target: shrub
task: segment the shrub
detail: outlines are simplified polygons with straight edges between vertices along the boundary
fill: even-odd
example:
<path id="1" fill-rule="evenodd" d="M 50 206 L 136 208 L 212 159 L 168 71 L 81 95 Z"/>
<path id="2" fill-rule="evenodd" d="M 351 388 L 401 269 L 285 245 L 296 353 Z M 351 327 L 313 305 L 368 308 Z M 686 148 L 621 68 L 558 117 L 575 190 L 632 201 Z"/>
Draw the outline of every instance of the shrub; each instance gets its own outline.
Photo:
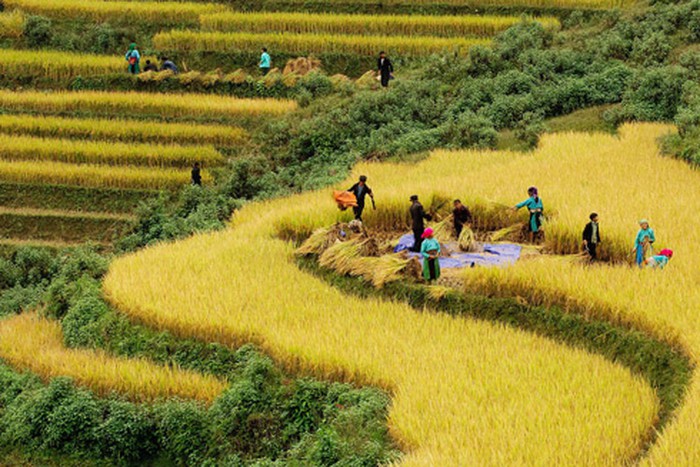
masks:
<path id="1" fill-rule="evenodd" d="M 492 148 L 496 146 L 498 134 L 494 127 L 493 123 L 486 117 L 477 115 L 472 112 L 466 112 L 455 119 L 447 123 L 443 128 L 443 137 L 448 147 L 457 148 L 477 147 L 478 148 Z"/>
<path id="2" fill-rule="evenodd" d="M 687 71 L 679 67 L 671 66 L 670 67 L 654 68 L 638 71 L 633 77 L 629 87 L 623 97 L 623 104 L 626 114 L 635 119 L 655 121 L 669 121 L 674 118 L 680 105 L 684 82 L 688 76 Z"/>
<path id="3" fill-rule="evenodd" d="M 157 422 L 157 428 L 156 433 L 159 443 L 169 457 L 181 465 L 192 465 L 201 463 L 210 449 L 209 445 L 211 438 L 210 426 L 208 422 L 207 411 L 197 404 L 192 402 L 168 402 L 154 407 L 154 412 Z"/>
<path id="4" fill-rule="evenodd" d="M 50 19 L 42 16 L 32 15 L 26 18 L 24 26 L 23 35 L 29 47 L 36 48 L 40 48 L 49 45 L 52 39 L 53 31 L 53 25 Z"/>
<path id="5" fill-rule="evenodd" d="M 96 443 L 101 455 L 107 458 L 122 462 L 131 463 L 147 458 L 157 453 L 156 427 L 148 408 L 120 401 L 112 400 L 106 402 L 106 414 L 104 419 L 95 430 Z"/>

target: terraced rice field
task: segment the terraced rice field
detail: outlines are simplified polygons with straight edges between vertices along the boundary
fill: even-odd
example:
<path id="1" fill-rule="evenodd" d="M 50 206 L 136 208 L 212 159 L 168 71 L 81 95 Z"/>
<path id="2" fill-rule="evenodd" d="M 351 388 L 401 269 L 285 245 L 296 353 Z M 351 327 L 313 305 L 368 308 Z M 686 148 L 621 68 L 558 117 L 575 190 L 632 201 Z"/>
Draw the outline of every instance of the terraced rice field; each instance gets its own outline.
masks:
<path id="1" fill-rule="evenodd" d="M 60 324 L 41 318 L 31 312 L 0 321 L 0 357 L 8 363 L 27 368 L 46 379 L 58 376 L 71 376 L 78 382 L 92 388 L 97 392 L 106 396 L 115 390 L 137 401 L 149 401 L 170 397 L 179 397 L 211 402 L 225 389 L 227 383 L 210 376 L 204 376 L 193 372 L 159 366 L 144 360 L 120 359 L 98 351 L 68 349 L 64 347 Z"/>
<path id="2" fill-rule="evenodd" d="M 0 183 L 0 198 L 9 198 L 9 190 L 17 190 L 16 183 L 23 187 L 49 185 L 99 190 L 107 188 L 112 201 L 92 209 L 88 196 L 81 196 L 88 201 L 74 205 L 62 202 L 53 194 L 45 203 L 35 203 L 31 213 L 24 209 L 4 213 L 0 236 L 9 239 L 24 238 L 45 241 L 79 242 L 89 240 L 108 243 L 129 228 L 131 220 L 111 218 L 109 211 L 102 217 L 99 211 L 130 197 L 132 190 L 175 190 L 190 183 L 190 168 L 195 161 L 203 165 L 203 183 L 212 183 L 211 170 L 225 163 L 229 149 L 245 144 L 249 136 L 246 130 L 236 124 L 283 114 L 296 108 L 292 101 L 243 99 L 203 95 L 161 95 L 140 93 L 0 91 L 0 107 L 5 113 L 0 116 Z M 137 203 L 131 202 L 131 212 Z"/>
<path id="3" fill-rule="evenodd" d="M 156 248 L 116 261 L 106 281 L 105 291 L 115 305 L 134 318 L 177 333 L 227 343 L 254 341 L 291 367 L 310 370 L 327 377 L 352 379 L 389 388 L 395 396 L 390 419 L 392 431 L 410 449 L 405 464 L 576 464 L 582 457 L 597 465 L 622 464 L 639 454 L 639 444 L 633 440 L 653 424 L 653 399 L 636 390 L 637 397 L 610 400 L 618 392 L 607 379 L 615 370 L 584 370 L 595 376 L 581 387 L 575 402 L 565 396 L 570 390 L 561 386 L 579 379 L 537 358 L 535 366 L 519 367 L 523 344 L 509 352 L 507 341 L 496 337 L 478 344 L 471 340 L 470 322 L 412 312 L 398 305 L 370 300 L 356 302 L 297 269 L 291 259 L 292 247 L 275 238 L 275 231 L 294 229 L 306 230 L 334 222 L 339 217 L 326 191 L 248 207 L 240 213 L 230 231 Z M 468 272 L 468 283 L 489 293 L 524 294 L 531 300 L 570 305 L 572 312 L 594 313 L 603 319 L 634 326 L 695 356 L 697 349 L 696 301 L 693 284 L 697 279 L 693 261 L 698 229 L 672 229 L 673 225 L 694 226 L 697 220 L 687 208 L 697 202 L 698 174 L 683 163 L 660 157 L 654 141 L 670 129 L 661 125 L 641 124 L 622 128 L 620 138 L 604 135 L 565 134 L 546 137 L 536 154 L 465 152 L 439 152 L 415 167 L 366 164 L 356 170 L 369 175 L 382 199 L 381 209 L 366 216 L 369 224 L 405 207 L 405 194 L 420 183 L 424 199 L 434 194 L 462 197 L 472 204 L 495 202 L 510 204 L 524 196 L 516 187 L 538 184 L 552 216 L 548 229 L 552 246 L 576 238 L 590 208 L 598 208 L 607 221 L 610 247 L 615 253 L 634 236 L 637 218 L 648 214 L 641 205 L 628 210 L 636 185 L 630 167 L 651 176 L 657 197 L 669 209 L 655 212 L 652 221 L 669 227 L 656 231 L 663 244 L 683 253 L 663 275 L 614 266 L 587 269 L 571 261 L 560 259 L 524 262 L 513 276 L 509 270 Z M 692 465 L 700 456 L 693 442 L 699 390 L 693 381 L 685 404 L 648 455 L 649 462 Z M 567 180 L 583 179 L 592 163 L 604 172 L 584 186 L 572 186 Z M 499 361 L 508 363 L 508 372 L 487 357 L 493 341 L 497 341 Z M 227 286 L 212 294 L 206 284 L 226 282 Z M 200 315 L 191 313 L 193 303 L 205 303 Z M 586 431 L 599 421 L 605 421 L 595 434 Z M 589 409 L 573 407 L 591 397 Z M 558 420 L 558 408 L 566 406 L 568 415 Z M 527 374 L 538 382 L 537 389 L 529 388 Z M 487 336 L 493 331 L 480 328 L 476 335 Z M 549 353 L 543 342 L 533 348 Z M 608 388 L 595 397 L 599 383 Z M 624 421 L 618 411 L 631 409 Z M 488 386 L 493 376 L 498 382 L 497 388 Z M 510 385 L 508 375 L 519 375 Z M 464 179 L 477 181 L 465 186 Z"/>

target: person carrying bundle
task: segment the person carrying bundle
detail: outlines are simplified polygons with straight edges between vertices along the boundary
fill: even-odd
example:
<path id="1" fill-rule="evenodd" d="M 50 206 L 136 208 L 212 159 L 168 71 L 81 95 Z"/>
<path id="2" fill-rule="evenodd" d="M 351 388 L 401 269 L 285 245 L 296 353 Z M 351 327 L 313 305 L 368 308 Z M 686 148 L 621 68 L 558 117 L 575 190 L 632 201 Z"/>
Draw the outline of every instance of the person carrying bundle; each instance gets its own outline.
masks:
<path id="1" fill-rule="evenodd" d="M 644 219 L 639 221 L 640 229 L 637 234 L 635 240 L 635 244 L 633 252 L 636 256 L 635 259 L 637 266 L 642 267 L 645 262 L 646 257 L 653 247 L 653 244 L 656 240 L 654 231 L 650 226 L 648 220 Z"/>
<path id="2" fill-rule="evenodd" d="M 362 215 L 365 205 L 365 197 L 369 195 L 375 210 L 376 206 L 371 188 L 366 185 L 367 178 L 365 175 L 361 175 L 358 182 L 356 183 L 349 189 L 347 191 L 354 194 L 356 199 L 356 206 L 353 207 L 353 211 L 356 219 L 362 221 Z"/>
<path id="3" fill-rule="evenodd" d="M 538 189 L 533 186 L 527 189 L 529 198 L 522 202 L 517 204 L 513 209 L 517 211 L 517 210 L 525 206 L 528 210 L 530 215 L 528 224 L 529 238 L 530 243 L 534 243 L 535 235 L 539 236 L 541 231 L 543 210 L 543 204 L 541 199 L 538 195 Z"/>
<path id="4" fill-rule="evenodd" d="M 454 200 L 453 218 L 454 226 L 457 238 L 459 238 L 462 232 L 464 226 L 470 224 L 472 221 L 472 216 L 470 210 L 466 206 L 462 204 L 461 200 L 458 199 Z"/>
<path id="5" fill-rule="evenodd" d="M 423 276 L 426 281 L 430 282 L 439 279 L 441 271 L 440 270 L 439 258 L 441 251 L 440 243 L 434 238 L 434 232 L 432 228 L 428 228 L 423 231 L 422 237 L 423 241 L 421 245 L 420 252 L 423 259 Z"/>
<path id="6" fill-rule="evenodd" d="M 655 255 L 645 260 L 645 263 L 648 268 L 655 269 L 663 269 L 668 263 L 673 256 L 673 251 L 669 249 L 662 249 L 659 255 Z"/>
<path id="7" fill-rule="evenodd" d="M 423 206 L 418 199 L 418 195 L 413 195 L 409 198 L 412 204 L 409 210 L 412 221 L 412 229 L 414 237 L 414 245 L 410 250 L 414 252 L 421 252 L 421 246 L 425 229 L 424 220 L 432 221 L 432 215 L 425 213 Z"/>
<path id="8" fill-rule="evenodd" d="M 131 43 L 129 48 L 125 55 L 125 59 L 128 63 L 128 72 L 131 74 L 140 74 L 140 54 L 136 47 L 136 43 Z"/>

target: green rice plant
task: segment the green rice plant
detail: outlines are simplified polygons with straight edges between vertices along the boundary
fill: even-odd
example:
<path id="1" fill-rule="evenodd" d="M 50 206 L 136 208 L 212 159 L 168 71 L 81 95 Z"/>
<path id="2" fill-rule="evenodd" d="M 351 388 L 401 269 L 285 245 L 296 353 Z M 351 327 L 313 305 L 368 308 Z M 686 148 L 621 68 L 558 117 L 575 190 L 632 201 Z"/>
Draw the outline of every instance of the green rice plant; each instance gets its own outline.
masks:
<path id="1" fill-rule="evenodd" d="M 455 16 L 387 15 L 337 14 L 317 14 L 282 12 L 223 12 L 200 16 L 201 29 L 210 32 L 242 32 L 262 34 L 275 32 L 280 33 L 338 35 L 342 34 L 355 35 L 459 37 L 468 36 L 479 37 L 487 37 L 492 36 L 522 21 L 524 18 L 513 16 L 479 16 L 475 15 Z M 559 21 L 553 17 L 542 17 L 534 19 L 548 28 L 559 28 Z"/>
<path id="2" fill-rule="evenodd" d="M 214 166 L 222 164 L 224 160 L 223 156 L 212 146 L 190 146 L 134 144 L 107 142 L 78 141 L 66 139 L 52 139 L 23 136 L 12 136 L 0 134 L 0 159 L 8 161 L 15 161 L 26 160 L 115 165 L 140 165 L 152 167 L 186 167 L 195 162 L 200 162 L 206 166 Z"/>
<path id="3" fill-rule="evenodd" d="M 386 50 L 388 53 L 407 56 L 419 56 L 443 52 L 453 52 L 465 56 L 471 46 L 488 44 L 486 39 L 429 37 L 353 35 L 314 34 L 264 33 L 259 34 L 243 32 L 239 33 L 201 32 L 186 30 L 175 30 L 168 32 L 156 34 L 153 39 L 155 47 L 159 49 L 189 53 L 206 51 L 211 52 L 242 51 L 258 50 L 263 47 L 282 52 L 294 54 L 323 53 L 355 54 L 369 56 L 376 55 L 378 50 Z"/>
<path id="4" fill-rule="evenodd" d="M 164 123 L 149 121 L 136 121 L 116 119 L 87 119 L 69 118 L 34 115 L 21 115 L 5 114 L 0 116 L 0 133 L 11 135 L 23 135 L 116 141 L 152 143 L 210 144 L 220 146 L 231 147 L 243 143 L 247 138 L 247 132 L 241 128 L 232 126 L 170 123 Z"/>

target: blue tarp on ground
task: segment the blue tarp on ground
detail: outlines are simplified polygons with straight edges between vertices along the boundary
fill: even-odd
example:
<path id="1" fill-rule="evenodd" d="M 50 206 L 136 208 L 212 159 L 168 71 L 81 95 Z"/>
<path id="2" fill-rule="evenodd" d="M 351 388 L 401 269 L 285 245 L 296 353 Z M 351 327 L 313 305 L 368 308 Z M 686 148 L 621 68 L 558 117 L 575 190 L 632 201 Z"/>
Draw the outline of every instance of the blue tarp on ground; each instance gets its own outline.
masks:
<path id="1" fill-rule="evenodd" d="M 483 252 L 475 253 L 466 253 L 459 251 L 456 242 L 446 245 L 454 252 L 448 257 L 440 257 L 439 261 L 441 268 L 457 268 L 472 267 L 470 265 L 491 267 L 498 266 L 506 266 L 514 264 L 520 257 L 522 248 L 520 245 L 505 243 L 493 244 L 485 243 L 481 244 L 484 250 Z M 394 253 L 408 250 L 413 246 L 414 242 L 413 234 L 407 234 L 401 237 L 397 245 L 394 249 Z M 409 256 L 419 256 L 418 253 L 409 252 Z"/>

